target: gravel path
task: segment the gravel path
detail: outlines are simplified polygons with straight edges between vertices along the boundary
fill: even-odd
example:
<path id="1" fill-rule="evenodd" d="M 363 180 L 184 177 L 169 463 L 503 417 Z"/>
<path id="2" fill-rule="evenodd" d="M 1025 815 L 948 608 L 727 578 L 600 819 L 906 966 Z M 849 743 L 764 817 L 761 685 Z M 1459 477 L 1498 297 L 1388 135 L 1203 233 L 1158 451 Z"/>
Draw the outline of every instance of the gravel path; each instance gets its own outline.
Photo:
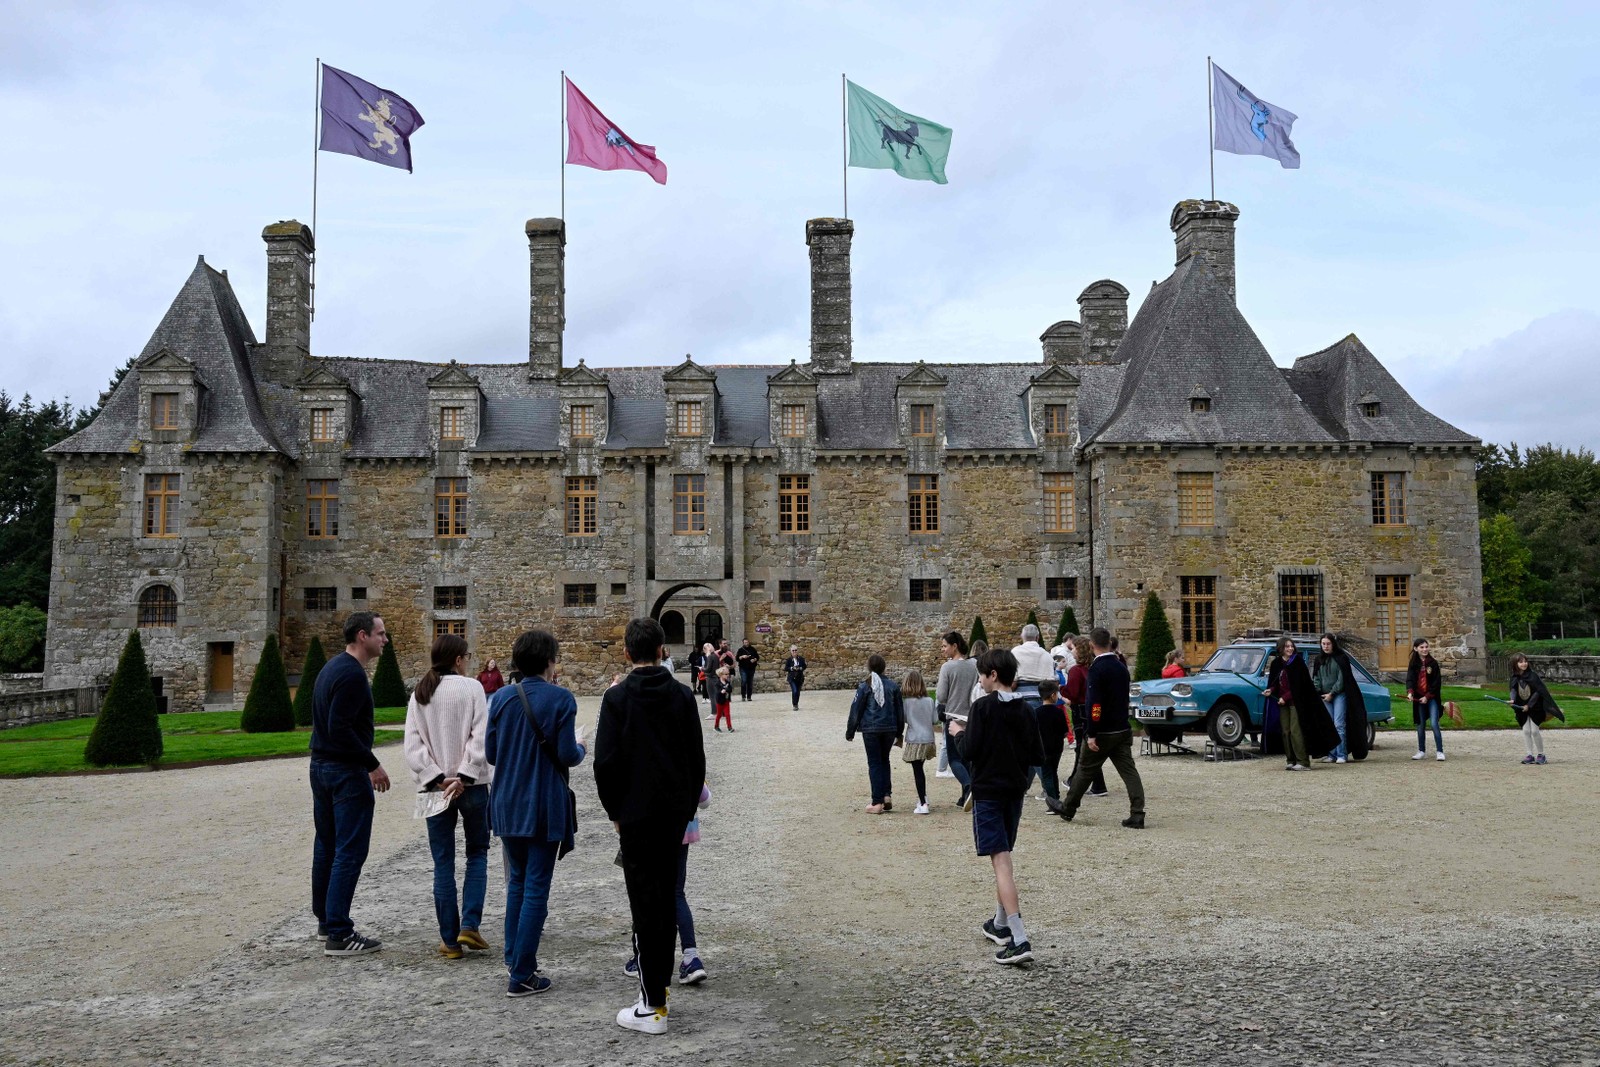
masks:
<path id="1" fill-rule="evenodd" d="M 380 799 L 372 853 L 355 902 L 359 927 L 386 940 L 383 953 L 353 961 L 322 958 L 305 905 L 310 815 L 302 759 L 149 774 L 13 781 L 1 834 L 0 916 L 13 936 L 0 977 L 1 1064 L 319 1064 L 454 1060 L 495 1064 L 1010 1064 L 1066 1062 L 1149 1064 L 1375 1063 L 1600 1065 L 1600 847 L 1596 841 L 1600 731 L 1549 731 L 1550 767 L 1519 767 L 1520 738 L 1511 732 L 1452 735 L 1449 763 L 1411 762 L 1408 736 L 1385 737 L 1367 764 L 1285 776 L 1277 759 L 1220 765 L 1182 756 L 1139 760 L 1150 798 L 1150 830 L 1125 832 L 1120 784 L 1068 827 L 1030 803 L 1016 856 L 1023 906 L 1039 961 L 1023 971 L 995 967 L 976 928 L 993 906 L 992 875 L 971 850 L 970 819 L 953 808 L 954 781 L 932 780 L 934 814 L 914 817 L 910 769 L 896 766 L 897 811 L 869 817 L 862 750 L 841 740 L 848 693 L 812 693 L 796 715 L 783 694 L 734 705 L 737 734 L 706 734 L 714 801 L 691 859 L 691 896 L 711 981 L 673 994 L 672 1035 L 657 1040 L 616 1029 L 610 1018 L 632 995 L 623 975 L 628 914 L 613 843 L 586 767 L 573 777 L 580 801 L 580 848 L 559 865 L 542 961 L 556 988 L 532 1000 L 507 1001 L 497 952 L 452 963 L 434 958 L 428 848 L 404 787 Z M 496 851 L 485 931 L 495 945 L 503 911 Z"/>

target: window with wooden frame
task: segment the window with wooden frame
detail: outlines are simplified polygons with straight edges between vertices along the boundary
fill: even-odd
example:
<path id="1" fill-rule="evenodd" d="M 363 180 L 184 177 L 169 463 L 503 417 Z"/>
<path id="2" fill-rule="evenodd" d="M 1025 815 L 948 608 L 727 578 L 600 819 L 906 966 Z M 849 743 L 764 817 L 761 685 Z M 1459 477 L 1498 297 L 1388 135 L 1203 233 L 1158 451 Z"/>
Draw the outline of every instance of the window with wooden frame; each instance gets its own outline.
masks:
<path id="1" fill-rule="evenodd" d="M 1403 670 L 1407 667 L 1411 650 L 1412 630 L 1410 587 L 1410 575 L 1376 575 L 1375 580 L 1375 595 L 1377 611 L 1377 661 L 1379 670 Z"/>
<path id="2" fill-rule="evenodd" d="M 1216 578 L 1212 576 L 1184 576 L 1180 579 L 1181 639 L 1186 659 L 1197 665 L 1217 648 L 1216 623 Z"/>
<path id="3" fill-rule="evenodd" d="M 566 515 L 565 531 L 568 536 L 589 537 L 598 533 L 598 505 L 597 476 L 574 476 L 565 478 L 565 493 Z"/>
<path id="4" fill-rule="evenodd" d="M 1369 401 L 1360 404 L 1360 411 L 1363 417 L 1371 418 L 1375 418 L 1379 416 L 1381 412 L 1381 403 L 1377 401 Z"/>
<path id="5" fill-rule="evenodd" d="M 314 442 L 329 442 L 333 440 L 333 408 L 313 408 L 310 412 L 310 440 Z"/>
<path id="6" fill-rule="evenodd" d="M 1058 439 L 1070 437 L 1071 432 L 1070 419 L 1070 406 L 1062 404 L 1047 404 L 1044 408 L 1044 430 L 1046 438 L 1054 438 Z"/>
<path id="7" fill-rule="evenodd" d="M 681 436 L 702 436 L 704 432 L 703 404 L 698 401 L 676 401 L 675 406 L 675 432 Z"/>
<path id="8" fill-rule="evenodd" d="M 810 532 L 810 494 L 808 474 L 785 474 L 779 476 L 778 513 L 780 533 L 801 534 Z"/>
<path id="9" fill-rule="evenodd" d="M 908 475 L 908 528 L 910 533 L 937 533 L 940 527 L 938 476 L 926 474 Z"/>
<path id="10" fill-rule="evenodd" d="M 177 596 L 172 587 L 163 584 L 149 586 L 140 593 L 138 602 L 137 623 L 140 628 L 170 628 L 176 626 L 177 614 Z"/>
<path id="11" fill-rule="evenodd" d="M 1302 575 L 1280 575 L 1279 580 L 1279 604 L 1280 626 L 1283 630 L 1299 634 L 1315 634 L 1323 631 L 1322 588 L 1322 575 Z"/>
<path id="12" fill-rule="evenodd" d="M 306 483 L 306 536 L 310 539 L 334 539 L 339 535 L 339 483 L 337 479 L 308 479 Z"/>
<path id="13" fill-rule="evenodd" d="M 928 404 L 913 404 L 909 406 L 910 421 L 910 434 L 914 437 L 933 437 L 935 433 L 935 422 L 934 405 Z"/>
<path id="14" fill-rule="evenodd" d="M 781 579 L 778 584 L 779 588 L 778 603 L 783 604 L 796 604 L 811 603 L 812 599 L 811 580 L 797 580 Z"/>
<path id="15" fill-rule="evenodd" d="M 781 408 L 781 416 L 780 423 L 782 436 L 788 438 L 801 438 L 805 436 L 807 423 L 806 412 L 806 404 L 784 404 Z"/>
<path id="16" fill-rule="evenodd" d="M 1178 501 L 1178 522 L 1180 527 L 1191 528 L 1207 528 L 1215 525 L 1215 507 L 1214 474 L 1210 472 L 1182 472 L 1177 475 Z"/>
<path id="17" fill-rule="evenodd" d="M 1075 531 L 1075 504 L 1073 475 L 1069 473 L 1046 473 L 1044 479 L 1045 532 L 1054 533 L 1070 533 Z"/>
<path id="18" fill-rule="evenodd" d="M 439 434 L 441 442 L 461 443 L 465 438 L 465 408 L 457 406 L 440 407 L 440 430 Z"/>
<path id="19" fill-rule="evenodd" d="M 673 476 L 673 534 L 700 534 L 706 532 L 705 474 L 679 474 Z"/>
<path id="20" fill-rule="evenodd" d="M 942 601 L 942 579 L 936 578 L 911 578 L 909 582 L 909 600 L 913 603 L 934 603 Z"/>
<path id="21" fill-rule="evenodd" d="M 595 429 L 594 406 L 587 404 L 573 404 L 569 410 L 569 418 L 570 436 L 573 441 L 592 441 L 595 435 Z"/>
<path id="22" fill-rule="evenodd" d="M 467 587 L 462 585 L 436 586 L 433 593 L 433 605 L 436 610 L 461 610 L 467 607 Z"/>
<path id="23" fill-rule="evenodd" d="M 466 621 L 461 619 L 434 619 L 433 624 L 433 635 L 435 639 L 447 635 L 466 636 Z"/>
<path id="24" fill-rule="evenodd" d="M 337 609 L 337 587 L 305 587 L 303 600 L 305 611 L 332 611 Z"/>
<path id="25" fill-rule="evenodd" d="M 1403 472 L 1371 472 L 1370 479 L 1372 524 L 1378 526 L 1397 526 L 1406 524 L 1405 507 L 1405 476 Z"/>
<path id="26" fill-rule="evenodd" d="M 570 583 L 564 585 L 563 605 L 568 608 L 577 607 L 591 607 L 597 605 L 597 585 L 593 583 Z"/>
<path id="27" fill-rule="evenodd" d="M 157 431 L 170 431 L 179 429 L 178 412 L 179 394 L 169 392 L 151 393 L 150 404 L 150 429 Z"/>
<path id="28" fill-rule="evenodd" d="M 1074 577 L 1046 577 L 1046 600 L 1076 600 L 1078 593 L 1078 579 Z"/>
<path id="29" fill-rule="evenodd" d="M 467 532 L 466 513 L 468 494 L 468 480 L 463 477 L 435 478 L 435 534 L 437 538 L 447 539 L 465 537 Z"/>
<path id="30" fill-rule="evenodd" d="M 144 536 L 156 538 L 176 537 L 180 481 L 179 474 L 151 474 L 144 477 Z"/>

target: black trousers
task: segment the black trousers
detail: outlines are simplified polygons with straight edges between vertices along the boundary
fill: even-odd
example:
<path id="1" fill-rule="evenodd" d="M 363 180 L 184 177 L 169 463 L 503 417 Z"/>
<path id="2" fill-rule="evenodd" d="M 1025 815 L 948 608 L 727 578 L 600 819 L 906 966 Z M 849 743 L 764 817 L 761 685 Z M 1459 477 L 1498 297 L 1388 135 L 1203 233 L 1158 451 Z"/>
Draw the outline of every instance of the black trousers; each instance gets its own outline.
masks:
<path id="1" fill-rule="evenodd" d="M 753 699 L 753 686 L 755 674 L 755 668 L 740 667 L 741 698 L 746 701 Z"/>
<path id="2" fill-rule="evenodd" d="M 1066 718 L 1062 712 L 1046 705 L 1038 714 L 1040 736 L 1044 752 L 1044 761 L 1040 768 L 1040 779 L 1044 794 L 1052 800 L 1060 801 L 1059 765 L 1063 755 L 1067 730 Z"/>
<path id="3" fill-rule="evenodd" d="M 678 863 L 687 822 L 668 818 L 621 824 L 620 838 L 625 882 L 633 921 L 633 947 L 638 960 L 640 991 L 645 1003 L 652 1007 L 664 1007 L 673 966 L 677 931 L 676 894 Z"/>
<path id="4" fill-rule="evenodd" d="M 1128 793 L 1131 816 L 1140 817 L 1145 813 L 1145 795 L 1141 778 L 1136 767 L 1132 746 L 1132 734 L 1130 730 L 1100 735 L 1097 739 L 1098 750 L 1084 750 L 1082 763 L 1072 777 L 1068 794 L 1062 805 L 1063 814 L 1070 816 L 1076 813 L 1082 796 L 1088 790 L 1094 775 L 1100 773 L 1102 765 L 1107 761 L 1111 762 L 1121 778 Z"/>
<path id="5" fill-rule="evenodd" d="M 1076 775 L 1079 767 L 1082 763 L 1085 745 L 1084 722 L 1081 706 L 1074 706 L 1073 711 L 1073 725 L 1075 741 L 1073 769 L 1068 776 L 1069 783 Z M 1094 771 L 1091 783 L 1090 792 L 1097 794 L 1107 793 L 1107 788 L 1102 770 L 1097 767 Z"/>

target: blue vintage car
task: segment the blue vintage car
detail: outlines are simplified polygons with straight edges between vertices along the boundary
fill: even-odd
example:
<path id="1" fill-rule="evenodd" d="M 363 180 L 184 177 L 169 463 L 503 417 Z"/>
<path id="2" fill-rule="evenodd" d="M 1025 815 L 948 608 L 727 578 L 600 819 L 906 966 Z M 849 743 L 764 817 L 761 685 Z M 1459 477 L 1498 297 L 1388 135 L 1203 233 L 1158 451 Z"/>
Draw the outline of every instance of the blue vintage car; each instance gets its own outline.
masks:
<path id="1" fill-rule="evenodd" d="M 1198 672 L 1186 678 L 1154 680 L 1133 684 L 1129 708 L 1152 741 L 1176 742 L 1184 731 L 1204 728 L 1216 744 L 1231 748 L 1262 729 L 1266 674 L 1276 639 L 1240 640 L 1217 650 Z M 1392 720 L 1389 691 L 1376 681 L 1367 669 L 1352 657 L 1352 666 L 1366 705 L 1369 746 L 1375 735 L 1374 723 Z M 1315 637 L 1297 643 L 1301 649 L 1315 648 Z"/>

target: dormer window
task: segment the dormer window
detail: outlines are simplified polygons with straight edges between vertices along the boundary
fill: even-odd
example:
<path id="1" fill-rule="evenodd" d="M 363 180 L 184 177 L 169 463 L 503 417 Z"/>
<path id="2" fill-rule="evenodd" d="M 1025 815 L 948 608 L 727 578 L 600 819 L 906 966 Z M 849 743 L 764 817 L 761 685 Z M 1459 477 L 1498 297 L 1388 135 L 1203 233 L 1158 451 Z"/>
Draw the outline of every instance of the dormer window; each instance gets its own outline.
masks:
<path id="1" fill-rule="evenodd" d="M 161 431 L 179 430 L 178 415 L 179 394 L 171 392 L 151 393 L 150 404 L 150 426 L 152 430 Z"/>
<path id="2" fill-rule="evenodd" d="M 592 440 L 595 435 L 594 405 L 584 404 L 573 404 L 570 409 L 570 435 L 573 440 Z"/>
<path id="3" fill-rule="evenodd" d="M 1360 411 L 1363 416 L 1369 418 L 1374 418 L 1379 416 L 1381 411 L 1381 403 L 1375 400 L 1373 401 L 1365 401 L 1360 404 Z"/>
<path id="4" fill-rule="evenodd" d="M 1064 404 L 1048 404 L 1044 406 L 1045 424 L 1045 436 L 1051 438 L 1062 438 L 1070 436 L 1071 431 L 1069 406 Z"/>
<path id="5" fill-rule="evenodd" d="M 910 432 L 913 437 L 933 437 L 935 433 L 935 423 L 934 406 L 930 404 L 911 404 L 910 409 Z"/>
<path id="6" fill-rule="evenodd" d="M 1190 398 L 1190 409 L 1192 413 L 1209 413 L 1211 410 L 1211 398 L 1204 396 L 1194 396 Z"/>
<path id="7" fill-rule="evenodd" d="M 781 426 L 782 435 L 787 438 L 800 438 L 806 436 L 806 406 L 802 404 L 783 404 L 781 410 L 782 419 Z"/>
<path id="8" fill-rule="evenodd" d="M 465 440 L 465 409 L 457 406 L 440 407 L 440 439 L 444 442 L 460 443 Z"/>
<path id="9" fill-rule="evenodd" d="M 315 408 L 310 411 L 310 440 L 314 442 L 329 442 L 333 440 L 333 408 Z"/>
<path id="10" fill-rule="evenodd" d="M 703 405 L 697 401 L 677 401 L 675 407 L 675 432 L 681 436 L 703 436 L 704 430 Z"/>

